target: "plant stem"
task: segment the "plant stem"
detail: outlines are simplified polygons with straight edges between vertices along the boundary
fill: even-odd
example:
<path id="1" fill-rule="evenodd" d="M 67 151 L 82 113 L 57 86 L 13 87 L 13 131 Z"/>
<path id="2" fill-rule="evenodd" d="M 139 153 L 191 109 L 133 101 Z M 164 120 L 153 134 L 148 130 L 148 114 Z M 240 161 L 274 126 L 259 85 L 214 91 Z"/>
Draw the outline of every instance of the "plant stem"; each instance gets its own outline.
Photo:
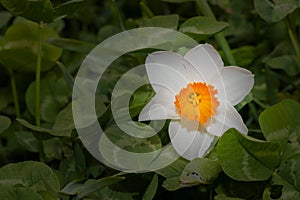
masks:
<path id="1" fill-rule="evenodd" d="M 299 44 L 296 37 L 295 33 L 290 22 L 289 23 L 289 19 L 287 17 L 286 21 L 285 21 L 287 26 L 288 32 L 291 42 L 296 54 L 298 62 L 298 67 L 300 72 L 300 51 Z"/>
<path id="2" fill-rule="evenodd" d="M 214 35 L 214 36 L 217 42 L 220 46 L 224 52 L 224 54 L 228 63 L 231 65 L 236 65 L 236 62 L 231 52 L 230 46 L 225 38 L 224 34 L 221 32 Z M 202 13 L 203 15 L 211 18 L 215 20 L 216 20 L 216 18 L 209 5 L 207 1 L 208 0 L 196 0 L 196 3 L 199 9 Z"/>
<path id="3" fill-rule="evenodd" d="M 12 69 L 8 69 L 10 75 L 10 79 L 13 96 L 14 104 L 15 109 L 16 117 L 19 118 L 21 117 L 20 110 L 19 102 L 18 97 L 17 91 L 16 84 L 13 71 Z"/>
<path id="4" fill-rule="evenodd" d="M 40 126 L 40 90 L 41 72 L 41 65 L 42 47 L 42 36 L 43 22 L 40 22 L 39 26 L 38 41 L 38 50 L 37 55 L 36 72 L 36 92 L 35 105 L 35 109 L 36 125 L 39 126 Z"/>

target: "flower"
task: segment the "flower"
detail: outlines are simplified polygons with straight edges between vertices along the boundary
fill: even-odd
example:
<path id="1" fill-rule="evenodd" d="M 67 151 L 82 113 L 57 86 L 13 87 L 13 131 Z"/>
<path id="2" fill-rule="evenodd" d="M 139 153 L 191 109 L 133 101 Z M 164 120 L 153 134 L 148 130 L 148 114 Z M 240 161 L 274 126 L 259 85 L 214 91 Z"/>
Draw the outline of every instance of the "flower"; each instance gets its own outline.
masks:
<path id="1" fill-rule="evenodd" d="M 210 44 L 200 44 L 189 51 L 183 56 L 173 52 L 165 51 L 154 52 L 147 57 L 145 64 L 148 77 L 153 89 L 156 93 L 152 100 L 144 107 L 139 116 L 139 121 L 172 119 L 169 126 L 169 134 L 171 142 L 178 154 L 189 160 L 199 157 L 205 156 L 209 149 L 214 145 L 217 138 L 230 128 L 234 128 L 244 134 L 248 131 L 241 117 L 233 106 L 242 101 L 252 88 L 254 83 L 254 76 L 250 71 L 236 66 L 224 66 L 222 59 L 215 49 Z"/>

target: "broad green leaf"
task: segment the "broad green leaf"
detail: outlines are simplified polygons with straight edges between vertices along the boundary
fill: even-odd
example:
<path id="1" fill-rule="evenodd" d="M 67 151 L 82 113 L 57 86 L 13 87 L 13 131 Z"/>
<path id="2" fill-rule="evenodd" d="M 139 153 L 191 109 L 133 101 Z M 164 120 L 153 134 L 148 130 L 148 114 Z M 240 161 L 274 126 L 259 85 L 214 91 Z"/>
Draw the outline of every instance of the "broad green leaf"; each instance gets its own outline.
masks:
<path id="1" fill-rule="evenodd" d="M 17 141 L 26 148 L 26 150 L 30 151 L 31 152 L 38 152 L 38 141 L 34 136 L 32 132 L 26 131 L 16 131 L 15 134 Z"/>
<path id="2" fill-rule="evenodd" d="M 51 168 L 44 164 L 39 162 L 33 161 L 27 161 L 18 163 L 8 164 L 0 168 L 0 189 L 4 185 L 30 189 L 36 191 L 36 192 L 41 191 L 47 191 L 58 192 L 60 188 L 60 184 L 58 178 Z M 0 191 L 4 191 L 2 188 Z"/>
<path id="3" fill-rule="evenodd" d="M 76 200 L 77 199 L 81 199 L 90 195 L 96 192 L 102 188 L 110 185 L 116 183 L 125 179 L 124 177 L 108 177 L 104 178 L 96 180 L 90 179 L 86 182 L 84 184 L 80 189 L 78 192 Z"/>
<path id="4" fill-rule="evenodd" d="M 7 116 L 0 115 L 0 133 L 1 133 L 10 127 L 11 123 L 11 122 L 10 118 L 6 117 Z"/>
<path id="5" fill-rule="evenodd" d="M 69 103 L 64 109 L 59 112 L 55 120 L 53 127 L 54 130 L 71 130 L 75 128 L 74 119 L 73 121 L 72 107 L 72 103 Z"/>
<path id="6" fill-rule="evenodd" d="M 260 181 L 269 179 L 273 172 L 273 168 L 278 164 L 279 160 L 279 150 L 277 145 L 272 143 L 259 140 L 241 134 L 234 129 L 230 129 L 220 138 L 217 147 L 217 152 L 219 161 L 225 173 L 230 177 L 236 180 L 243 181 Z"/>
<path id="7" fill-rule="evenodd" d="M 155 16 L 149 19 L 148 18 L 142 19 L 139 22 L 140 27 L 160 27 L 167 28 L 175 30 L 177 30 L 178 23 L 179 19 L 179 16 L 175 14 L 173 15 L 169 15 Z"/>
<path id="8" fill-rule="evenodd" d="M 1 59 L 0 62 L 4 67 L 19 71 L 36 72 L 37 53 L 38 45 L 39 25 L 24 19 L 17 19 L 12 26 L 8 28 L 5 34 L 3 44 L 0 43 L 0 55 Z M 47 39 L 58 37 L 58 35 L 55 31 L 45 25 L 42 30 L 42 66 L 41 70 L 44 71 L 48 70 L 55 65 L 55 63 L 61 55 L 61 49 L 47 43 Z"/>
<path id="9" fill-rule="evenodd" d="M 266 62 L 267 65 L 274 69 L 279 69 L 283 70 L 290 76 L 294 76 L 298 74 L 299 73 L 297 59 L 294 55 L 282 55 L 280 56 L 268 59 Z"/>
<path id="10" fill-rule="evenodd" d="M 283 162 L 279 168 L 277 173 L 280 176 L 287 182 L 291 185 L 299 192 L 300 192 L 300 167 L 299 169 L 300 161 L 300 157 L 299 155 L 296 157 L 294 157 L 288 160 Z"/>
<path id="11" fill-rule="evenodd" d="M 72 39 L 64 38 L 60 38 L 56 37 L 58 38 L 49 38 L 47 41 L 51 44 L 64 49 L 81 53 L 88 54 L 95 46 L 94 44 L 82 41 Z"/>
<path id="12" fill-rule="evenodd" d="M 158 177 L 155 173 L 154 175 L 151 182 L 145 192 L 142 199 L 145 200 L 152 200 L 154 197 L 156 193 L 158 186 Z"/>
<path id="13" fill-rule="evenodd" d="M 8 10 L 15 15 L 24 17 L 30 20 L 37 22 L 43 22 L 48 23 L 53 21 L 55 15 L 55 11 L 52 4 L 50 0 L 0 0 L 0 3 Z"/>
<path id="14" fill-rule="evenodd" d="M 165 189 L 169 191 L 173 191 L 177 190 L 181 188 L 183 188 L 183 187 L 180 183 L 179 176 L 175 177 L 168 178 L 164 181 L 162 185 Z"/>
<path id="15" fill-rule="evenodd" d="M 196 1 L 194 0 L 160 0 L 162 1 L 172 3 L 183 3 L 187 2 Z"/>
<path id="16" fill-rule="evenodd" d="M 293 12 L 296 8 L 300 6 L 300 1 L 298 0 L 272 0 L 274 1 L 268 0 L 254 0 L 254 5 L 256 10 L 261 17 L 265 20 L 269 22 L 275 22 L 280 20 L 287 16 L 289 13 Z"/>
<path id="17" fill-rule="evenodd" d="M 70 136 L 71 134 L 71 130 L 61 130 L 45 128 L 36 126 L 31 124 L 25 120 L 23 119 L 16 119 L 17 121 L 27 128 L 28 128 L 34 131 L 39 132 L 43 132 L 48 133 L 54 136 Z"/>
<path id="18" fill-rule="evenodd" d="M 196 158 L 186 165 L 180 177 L 180 182 L 182 186 L 190 186 L 202 184 L 211 184 L 217 178 L 219 173 L 221 169 L 218 163 L 214 161 L 210 160 L 206 158 Z"/>
<path id="19" fill-rule="evenodd" d="M 65 78 L 60 78 L 53 74 L 49 74 L 41 80 L 40 103 L 40 111 L 41 119 L 47 122 L 53 123 L 56 119 L 58 114 L 66 105 L 69 101 L 69 97 L 71 96 L 71 91 L 64 79 Z M 36 82 L 32 82 L 28 88 L 25 95 L 25 99 L 27 107 L 30 112 L 34 117 L 35 113 L 35 104 Z"/>
<path id="20" fill-rule="evenodd" d="M 39 195 L 34 189 L 28 188 L 19 187 L 15 187 L 11 185 L 0 185 L 0 199 L 11 200 L 32 200 L 43 200 L 42 196 Z"/>
<path id="21" fill-rule="evenodd" d="M 186 33 L 188 33 L 200 35 L 212 35 L 223 30 L 224 29 L 228 26 L 228 23 L 219 21 L 216 21 L 216 20 L 209 17 L 199 16 L 198 17 L 194 17 L 187 20 L 180 26 L 179 31 Z"/>
<path id="22" fill-rule="evenodd" d="M 259 117 L 259 123 L 262 130 L 265 138 L 269 141 L 272 141 L 280 143 L 285 145 L 288 138 L 291 133 L 295 127 L 296 125 L 300 123 L 300 104 L 294 100 L 286 99 L 279 103 L 270 107 L 263 111 Z"/>
<path id="23" fill-rule="evenodd" d="M 287 182 L 281 177 L 280 176 L 275 174 L 272 178 L 271 180 L 271 184 L 265 190 L 263 194 L 263 200 L 271 200 L 275 199 L 282 200 L 287 200 L 292 199 L 290 200 L 299 199 L 300 197 L 300 191 L 295 189 L 295 187 L 294 187 Z"/>

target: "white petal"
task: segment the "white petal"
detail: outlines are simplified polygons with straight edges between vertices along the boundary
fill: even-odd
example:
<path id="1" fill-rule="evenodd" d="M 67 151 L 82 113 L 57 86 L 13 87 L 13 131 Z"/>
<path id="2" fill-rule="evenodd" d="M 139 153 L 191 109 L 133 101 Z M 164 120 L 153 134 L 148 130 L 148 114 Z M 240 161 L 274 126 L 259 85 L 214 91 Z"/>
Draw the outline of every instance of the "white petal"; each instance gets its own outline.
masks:
<path id="1" fill-rule="evenodd" d="M 178 154 L 185 158 L 189 160 L 192 160 L 199 157 L 204 157 L 210 148 L 212 143 L 214 140 L 214 136 L 210 134 L 203 132 L 201 132 L 195 128 L 192 124 L 190 128 L 183 127 L 180 121 L 178 120 L 174 120 L 170 122 L 169 129 L 169 134 L 171 141 L 172 144 Z"/>
<path id="2" fill-rule="evenodd" d="M 153 98 L 142 110 L 139 116 L 139 121 L 155 120 L 168 119 L 179 119 L 179 115 L 177 114 L 175 105 L 174 104 L 175 98 L 175 94 L 170 91 L 170 90 L 162 88 L 161 90 L 157 91 L 156 95 Z"/>
<path id="3" fill-rule="evenodd" d="M 191 64 L 185 59 L 180 55 L 172 52 L 164 51 L 156 52 L 149 55 L 146 59 L 146 68 L 149 79 L 154 91 L 158 91 L 161 86 L 169 88 L 176 93 L 179 93 L 181 89 L 187 86 L 188 82 L 200 81 L 204 80 L 202 78 L 193 65 Z"/>
<path id="4" fill-rule="evenodd" d="M 245 97 L 251 90 L 254 84 L 254 76 L 250 71 L 243 68 L 238 67 L 234 66 L 229 66 L 221 69 L 221 78 L 219 77 L 215 77 L 213 82 L 215 87 L 218 88 L 218 93 L 223 94 L 221 93 L 225 93 L 225 97 L 229 101 L 230 101 L 232 105 L 235 105 L 242 101 Z"/>
<path id="5" fill-rule="evenodd" d="M 244 123 L 242 118 L 235 108 L 229 103 L 220 102 L 220 105 L 217 110 L 217 113 L 210 122 L 208 122 L 206 129 L 209 133 L 214 135 L 216 136 L 220 136 L 230 128 L 234 128 L 244 134 L 247 134 L 248 130 L 245 124 Z"/>
<path id="6" fill-rule="evenodd" d="M 194 65 L 204 78 L 204 79 L 207 83 L 213 77 L 217 74 L 219 74 L 219 70 L 224 66 L 223 62 L 219 54 L 218 53 L 211 45 L 207 44 L 201 44 L 188 51 L 184 57 L 185 58 Z"/>

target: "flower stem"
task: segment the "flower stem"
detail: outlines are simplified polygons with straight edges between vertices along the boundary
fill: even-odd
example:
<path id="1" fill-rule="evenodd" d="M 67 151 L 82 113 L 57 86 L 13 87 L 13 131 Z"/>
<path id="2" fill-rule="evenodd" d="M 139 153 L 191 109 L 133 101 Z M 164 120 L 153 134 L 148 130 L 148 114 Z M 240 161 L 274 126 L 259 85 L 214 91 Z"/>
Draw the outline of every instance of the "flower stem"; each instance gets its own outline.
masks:
<path id="1" fill-rule="evenodd" d="M 14 74 L 12 69 L 8 69 L 10 75 L 10 79 L 11 85 L 13 96 L 14 104 L 16 116 L 18 118 L 22 117 L 21 116 L 20 112 L 20 108 L 19 103 L 17 90 L 16 85 Z"/>
<path id="2" fill-rule="evenodd" d="M 36 125 L 39 126 L 40 126 L 40 90 L 41 72 L 41 65 L 42 47 L 42 36 L 43 22 L 40 22 L 39 26 L 38 41 L 37 61 L 36 66 L 36 90 L 35 107 L 35 111 Z"/>
<path id="3" fill-rule="evenodd" d="M 236 65 L 236 62 L 231 52 L 230 46 L 225 38 L 224 34 L 221 32 L 214 35 L 214 36 L 217 42 L 220 46 L 224 52 L 225 58 L 226 56 L 227 62 L 231 65 Z M 208 0 L 196 0 L 196 3 L 199 9 L 202 13 L 203 15 L 211 18 L 215 20 L 216 20 L 216 18 L 209 5 L 207 1 Z"/>
<path id="4" fill-rule="evenodd" d="M 288 32 L 291 42 L 296 54 L 298 62 L 298 67 L 300 72 L 300 51 L 299 44 L 296 37 L 295 33 L 290 22 L 288 18 L 287 17 L 286 21 L 285 21 L 287 26 Z"/>

